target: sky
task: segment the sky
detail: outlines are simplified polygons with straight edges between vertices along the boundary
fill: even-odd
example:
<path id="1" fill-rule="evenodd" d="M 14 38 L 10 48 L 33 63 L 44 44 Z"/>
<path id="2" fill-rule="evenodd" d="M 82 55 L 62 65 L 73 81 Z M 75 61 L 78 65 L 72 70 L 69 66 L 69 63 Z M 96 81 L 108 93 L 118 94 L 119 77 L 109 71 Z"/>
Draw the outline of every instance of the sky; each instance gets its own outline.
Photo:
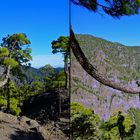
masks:
<path id="1" fill-rule="evenodd" d="M 133 15 L 128 17 L 126 16 L 122 17 L 119 19 L 115 19 L 110 16 L 109 16 L 101 11 L 100 9 L 98 13 L 96 13 L 92 12 L 80 6 L 76 6 L 73 4 L 71 4 L 71 19 L 72 27 L 75 33 L 80 34 L 89 34 L 98 37 L 100 37 L 107 40 L 120 43 L 125 45 L 132 46 L 140 46 L 140 14 L 138 15 Z M 99 0 L 100 3 L 103 3 L 103 0 Z"/>
<path id="2" fill-rule="evenodd" d="M 38 68 L 45 65 L 46 64 L 50 64 L 55 67 L 62 67 L 63 65 L 63 56 L 60 54 L 52 54 L 51 43 L 52 41 L 58 39 L 60 35 L 61 36 L 68 36 L 69 34 L 69 0 L 19 0 L 1 0 L 0 3 L 1 7 L 0 8 L 0 43 L 2 42 L 1 39 L 9 34 L 11 35 L 15 33 L 25 33 L 31 42 L 30 46 L 32 49 L 32 53 L 33 61 L 31 62 L 32 66 Z"/>
<path id="3" fill-rule="evenodd" d="M 133 46 L 135 45 L 140 46 L 140 15 L 136 15 L 127 17 L 121 17 L 121 19 L 114 19 L 100 11 L 97 13 L 93 13 L 82 7 L 71 4 L 71 19 L 69 19 L 69 0 L 19 0 L 1 0 L 0 3 L 1 6 L 0 11 L 0 43 L 2 42 L 1 39 L 9 34 L 18 33 L 24 33 L 27 35 L 31 42 L 32 53 L 33 61 L 31 62 L 32 66 L 38 68 L 46 64 L 50 64 L 55 67 L 63 67 L 63 56 L 60 54 L 52 54 L 51 43 L 54 40 L 58 39 L 61 35 L 65 36 L 69 36 L 69 20 L 71 20 L 72 26 L 75 33 L 89 34 L 109 40 L 114 42 L 118 42 L 126 45 Z M 102 3 L 103 0 L 98 0 Z"/>

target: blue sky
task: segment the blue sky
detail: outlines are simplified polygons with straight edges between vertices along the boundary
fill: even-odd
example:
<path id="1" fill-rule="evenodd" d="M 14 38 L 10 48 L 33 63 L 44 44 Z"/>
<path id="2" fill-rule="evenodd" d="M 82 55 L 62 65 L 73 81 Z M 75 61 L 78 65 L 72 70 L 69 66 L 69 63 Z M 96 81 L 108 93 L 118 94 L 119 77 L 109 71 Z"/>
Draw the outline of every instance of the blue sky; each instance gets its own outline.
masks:
<path id="1" fill-rule="evenodd" d="M 73 29 L 75 33 L 89 34 L 106 39 L 111 41 L 116 42 L 122 43 L 122 44 L 131 46 L 135 45 L 140 46 L 140 14 L 127 17 L 126 16 L 122 17 L 119 19 L 114 19 L 101 11 L 101 9 L 98 13 L 94 13 L 84 8 L 79 6 L 75 6 L 74 4 L 71 4 L 71 21 Z M 103 0 L 100 0 L 98 1 L 102 3 Z"/>
<path id="2" fill-rule="evenodd" d="M 51 42 L 57 39 L 60 35 L 69 36 L 69 0 L 22 0 L 1 0 L 0 3 L 1 6 L 0 11 L 0 20 L 1 18 L 0 27 L 0 43 L 3 36 L 4 38 L 8 34 L 18 33 L 21 32 L 26 33 L 31 42 L 32 52 L 33 59 L 32 64 L 33 67 L 39 67 L 49 63 L 54 67 L 63 66 L 63 58 L 61 54 L 55 54 L 55 55 L 51 53 Z M 76 6 L 72 4 L 71 9 L 71 20 L 73 29 L 76 33 L 89 34 L 109 40 L 115 42 L 119 42 L 126 45 L 140 45 L 140 15 L 138 15 L 127 17 L 123 17 L 119 20 L 111 17 L 105 14 L 102 15 L 98 13 L 93 13 L 82 7 Z M 104 0 L 100 0 L 101 2 Z M 98 12 L 102 13 L 101 11 Z"/>
<path id="3" fill-rule="evenodd" d="M 33 0 L 1 0 L 0 3 L 1 7 L 0 8 L 0 43 L 3 36 L 4 37 L 8 34 L 18 33 L 21 32 L 26 33 L 31 42 L 32 52 L 33 59 L 32 66 L 37 67 L 39 67 L 49 63 L 54 67 L 63 66 L 63 58 L 61 54 L 57 55 L 58 54 L 55 55 L 51 53 L 51 43 L 52 41 L 57 39 L 58 37 L 62 35 L 67 36 L 69 35 L 69 12 L 68 14 L 69 6 L 69 0 Z"/>

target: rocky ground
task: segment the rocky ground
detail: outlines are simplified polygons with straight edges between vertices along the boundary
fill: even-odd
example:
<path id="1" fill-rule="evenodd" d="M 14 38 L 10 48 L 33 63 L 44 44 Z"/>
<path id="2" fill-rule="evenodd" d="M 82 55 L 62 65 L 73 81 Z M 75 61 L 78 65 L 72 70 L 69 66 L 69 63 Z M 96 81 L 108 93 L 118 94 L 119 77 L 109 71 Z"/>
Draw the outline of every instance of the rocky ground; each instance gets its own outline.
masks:
<path id="1" fill-rule="evenodd" d="M 38 122 L 34 120 L 28 118 L 24 116 L 20 117 L 18 117 L 8 114 L 1 112 L 0 113 L 0 140 L 68 140 L 68 139 L 59 129 L 59 127 L 52 122 L 48 122 L 47 124 L 42 126 L 38 124 Z"/>

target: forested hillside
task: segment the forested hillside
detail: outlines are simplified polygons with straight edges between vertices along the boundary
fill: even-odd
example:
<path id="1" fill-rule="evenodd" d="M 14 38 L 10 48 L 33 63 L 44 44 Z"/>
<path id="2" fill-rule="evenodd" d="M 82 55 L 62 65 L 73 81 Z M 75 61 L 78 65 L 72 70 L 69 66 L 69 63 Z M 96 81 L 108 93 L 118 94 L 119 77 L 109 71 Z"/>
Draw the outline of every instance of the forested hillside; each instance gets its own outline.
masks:
<path id="1" fill-rule="evenodd" d="M 46 73 L 43 71 L 42 70 L 43 67 L 40 68 L 28 67 L 27 68 L 23 66 L 22 69 L 22 71 L 25 77 L 24 78 L 26 82 L 29 82 L 34 81 L 38 78 L 41 80 L 43 80 L 44 76 L 45 78 Z M 60 67 L 56 68 L 53 68 L 55 73 L 59 73 L 59 72 L 64 70 L 64 68 Z M 1 65 L 0 68 L 0 73 L 1 77 L 4 71 L 4 69 Z M 16 77 L 12 77 L 15 79 L 16 79 Z"/>
<path id="2" fill-rule="evenodd" d="M 65 84 L 65 78 L 63 70 L 63 68 L 53 68 L 50 64 L 46 65 L 45 66 L 38 69 L 31 67 L 26 67 L 22 66 L 20 75 L 16 76 L 14 75 L 10 75 L 12 76 L 12 80 L 10 84 L 10 95 L 11 109 L 13 113 L 18 115 L 20 112 L 20 105 L 22 105 L 24 100 L 26 100 L 32 96 L 39 94 L 42 94 L 51 90 L 54 90 L 55 92 L 55 88 L 63 88 Z M 6 93 L 5 88 L 1 87 L 0 89 L 1 93 L 0 99 L 1 101 L 0 105 L 2 110 L 5 110 L 6 108 Z M 4 68 L 1 66 L 0 65 L 1 77 L 3 76 Z M 20 76 L 21 78 L 18 77 Z M 44 69 L 46 70 L 43 70 Z"/>
<path id="3" fill-rule="evenodd" d="M 140 77 L 140 46 L 126 46 L 119 43 L 113 42 L 108 41 L 100 38 L 89 35 L 83 35 L 79 34 L 81 35 L 76 35 L 76 39 L 77 39 L 83 51 L 91 64 L 101 73 L 116 82 L 126 83 L 133 87 L 138 87 L 137 81 L 139 81 Z M 94 112 L 101 120 L 110 121 L 111 117 L 115 114 L 120 111 L 130 115 L 132 120 L 132 124 L 136 122 L 134 120 L 139 117 L 135 117 L 135 110 L 132 109 L 134 114 L 129 114 L 128 111 L 131 108 L 140 108 L 140 104 L 139 95 L 135 95 L 124 93 L 109 87 L 105 86 L 97 81 L 86 73 L 77 61 L 72 53 L 71 62 L 71 89 L 71 98 L 72 102 L 77 102 L 83 104 L 84 106 L 94 110 Z M 119 137 L 114 137 L 108 134 L 108 139 L 110 137 L 114 138 L 119 139 Z M 138 140 L 138 132 L 134 139 Z M 94 123 L 99 123 L 98 121 Z M 110 131 L 114 132 L 111 129 Z M 116 120 L 117 122 L 117 115 Z M 114 120 L 115 122 L 115 117 Z"/>

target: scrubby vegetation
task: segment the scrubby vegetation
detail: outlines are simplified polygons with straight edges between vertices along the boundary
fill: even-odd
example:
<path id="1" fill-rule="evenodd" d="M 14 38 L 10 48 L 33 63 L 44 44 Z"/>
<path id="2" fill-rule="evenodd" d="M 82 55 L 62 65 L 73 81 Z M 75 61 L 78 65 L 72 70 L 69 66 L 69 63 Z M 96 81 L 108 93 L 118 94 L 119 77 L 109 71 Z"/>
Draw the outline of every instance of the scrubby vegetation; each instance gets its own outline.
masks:
<path id="1" fill-rule="evenodd" d="M 134 121 L 136 125 L 136 130 L 135 128 L 133 139 L 135 140 L 139 140 L 140 136 L 140 132 L 139 134 L 140 130 L 140 109 L 136 108 L 133 108 L 129 109 L 129 114 L 133 117 L 133 121 Z"/>
<path id="2" fill-rule="evenodd" d="M 102 140 L 137 140 L 138 136 L 137 137 L 138 132 L 138 128 L 136 124 L 137 124 L 133 119 L 133 117 L 127 112 L 128 113 L 117 112 L 112 115 L 107 121 L 103 120 L 100 120 L 99 116 L 96 114 L 95 114 L 93 110 L 84 106 L 81 104 L 74 102 L 72 103 L 71 104 L 71 125 L 72 135 L 72 139 L 77 140 L 91 140 L 95 139 Z M 135 110 L 131 109 L 131 111 L 133 111 L 136 113 L 140 112 Z"/>
<path id="3" fill-rule="evenodd" d="M 14 80 L 11 80 L 10 85 L 10 101 L 11 113 L 15 115 L 19 115 L 20 111 L 20 106 L 21 106 L 23 101 L 29 99 L 29 97 L 39 94 L 44 93 L 52 89 L 58 88 L 59 87 L 61 88 L 65 86 L 65 76 L 63 71 L 59 71 L 58 73 L 48 74 L 44 74 L 44 78 L 40 77 L 35 77 L 37 78 L 32 79 L 32 81 L 26 81 L 25 79 L 24 83 L 20 82 L 17 84 L 15 84 Z M 2 111 L 6 112 L 7 102 L 7 91 L 6 87 L 0 89 L 1 96 L 0 97 L 0 106 Z M 52 66 L 52 71 L 54 71 L 53 67 Z M 46 71 L 47 73 L 47 68 Z"/>

